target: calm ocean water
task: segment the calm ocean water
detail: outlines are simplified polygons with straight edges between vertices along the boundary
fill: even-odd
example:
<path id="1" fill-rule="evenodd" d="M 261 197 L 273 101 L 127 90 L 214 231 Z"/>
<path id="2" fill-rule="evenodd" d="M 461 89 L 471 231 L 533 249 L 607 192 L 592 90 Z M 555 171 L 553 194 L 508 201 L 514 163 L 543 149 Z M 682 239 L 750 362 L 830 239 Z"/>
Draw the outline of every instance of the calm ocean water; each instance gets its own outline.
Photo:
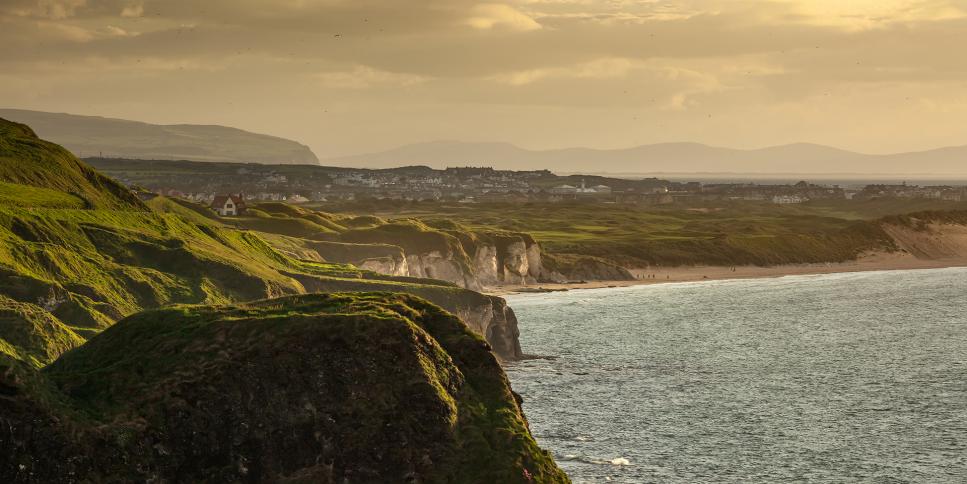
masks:
<path id="1" fill-rule="evenodd" d="M 912 482 L 967 483 L 967 268 L 789 277 L 777 279 L 673 284 L 508 297 L 520 321 L 524 351 L 550 358 L 517 363 L 507 369 L 515 390 L 522 395 L 533 432 L 576 482 Z"/>

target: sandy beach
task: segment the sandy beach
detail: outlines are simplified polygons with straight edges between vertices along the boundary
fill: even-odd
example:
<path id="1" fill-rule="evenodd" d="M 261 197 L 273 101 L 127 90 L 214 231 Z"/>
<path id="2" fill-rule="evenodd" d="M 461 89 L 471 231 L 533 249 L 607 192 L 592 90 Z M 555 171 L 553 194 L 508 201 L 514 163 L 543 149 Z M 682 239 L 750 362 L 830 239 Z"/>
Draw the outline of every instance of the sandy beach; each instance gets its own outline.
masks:
<path id="1" fill-rule="evenodd" d="M 907 252 L 897 253 L 876 253 L 865 256 L 855 261 L 840 263 L 784 265 L 770 267 L 748 266 L 727 267 L 723 266 L 705 266 L 635 269 L 630 270 L 639 279 L 622 281 L 590 281 L 586 282 L 537 284 L 525 286 L 505 286 L 485 289 L 485 293 L 493 295 L 503 295 L 549 291 L 556 291 L 669 283 L 693 282 L 700 281 L 780 277 L 787 276 L 893 270 L 929 269 L 955 267 L 967 267 L 967 257 L 938 258 L 934 259 L 919 258 Z"/>

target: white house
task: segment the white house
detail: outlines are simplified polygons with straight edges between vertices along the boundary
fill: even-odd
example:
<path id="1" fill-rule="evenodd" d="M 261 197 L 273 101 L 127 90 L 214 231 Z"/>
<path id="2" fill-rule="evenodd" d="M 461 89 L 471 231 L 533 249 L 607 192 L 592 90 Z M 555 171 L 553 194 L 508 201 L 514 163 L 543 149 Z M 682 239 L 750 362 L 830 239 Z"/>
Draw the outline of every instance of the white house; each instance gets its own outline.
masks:
<path id="1" fill-rule="evenodd" d="M 777 195 L 772 198 L 773 203 L 782 205 L 789 204 L 799 204 L 808 201 L 808 199 L 797 195 Z"/>
<path id="2" fill-rule="evenodd" d="M 241 194 L 237 195 L 216 195 L 211 206 L 212 209 L 221 216 L 236 216 L 244 214 L 246 207 L 244 200 Z"/>

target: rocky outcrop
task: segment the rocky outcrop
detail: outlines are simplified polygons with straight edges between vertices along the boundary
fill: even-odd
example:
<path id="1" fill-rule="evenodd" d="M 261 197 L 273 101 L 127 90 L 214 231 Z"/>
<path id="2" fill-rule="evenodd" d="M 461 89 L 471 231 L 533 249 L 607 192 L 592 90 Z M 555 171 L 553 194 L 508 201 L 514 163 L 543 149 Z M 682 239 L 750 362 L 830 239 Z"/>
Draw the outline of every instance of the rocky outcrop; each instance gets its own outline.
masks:
<path id="1" fill-rule="evenodd" d="M 519 402 L 487 344 L 455 317 L 419 299 L 399 294 L 329 294 L 289 297 L 228 307 L 182 307 L 141 313 L 121 321 L 39 372 L 0 354 L 0 482 L 374 482 L 565 483 L 568 479 L 533 439 Z"/>
<path id="2" fill-rule="evenodd" d="M 402 248 L 388 244 L 359 244 L 317 241 L 307 241 L 310 247 L 318 253 L 325 261 L 339 263 L 352 264 L 362 269 L 392 276 L 411 276 L 407 258 Z"/>
<path id="3" fill-rule="evenodd" d="M 524 356 L 519 342 L 519 332 L 518 321 L 513 310 L 503 298 L 489 296 L 484 300 L 480 300 L 468 303 L 460 303 L 452 304 L 450 311 L 455 314 L 470 327 L 478 333 L 484 336 L 493 349 L 495 353 L 503 359 L 519 359 Z"/>
<path id="4" fill-rule="evenodd" d="M 528 280 L 529 272 L 529 261 L 527 255 L 527 248 L 525 240 L 521 236 L 513 235 L 493 235 L 490 237 L 495 243 L 497 250 L 498 273 L 503 284 L 524 285 L 535 280 Z"/>
<path id="5" fill-rule="evenodd" d="M 519 334 L 518 322 L 514 313 L 503 298 L 483 294 L 471 290 L 451 286 L 433 285 L 411 281 L 399 282 L 380 280 L 336 280 L 296 274 L 291 274 L 309 292 L 348 292 L 381 291 L 411 294 L 425 299 L 456 315 L 470 327 L 485 338 L 500 359 L 510 361 L 521 359 L 523 355 L 518 338 Z"/>
<path id="6" fill-rule="evenodd" d="M 481 285 L 488 287 L 507 285 L 527 285 L 545 282 L 563 282 L 568 279 L 559 273 L 546 269 L 544 262 L 544 256 L 541 246 L 528 234 L 511 233 L 485 234 L 476 234 L 472 247 L 475 255 L 473 259 L 473 271 Z"/>
<path id="7" fill-rule="evenodd" d="M 476 247 L 472 261 L 472 266 L 474 274 L 481 285 L 490 287 L 500 285 L 502 282 L 499 269 L 500 263 L 498 259 L 497 250 L 496 246 L 489 244 L 479 244 Z"/>
<path id="8" fill-rule="evenodd" d="M 473 254 L 469 259 L 469 264 L 465 264 L 462 256 L 455 256 L 453 252 L 433 251 L 415 254 L 407 253 L 406 257 L 407 275 L 414 277 L 439 279 L 455 283 L 462 287 L 474 290 L 480 290 L 487 287 L 530 285 L 542 282 L 563 282 L 568 278 L 553 271 L 546 270 L 543 263 L 543 255 L 540 245 L 525 234 L 500 235 L 484 234 L 474 234 L 470 244 L 464 242 L 464 254 Z M 381 273 L 395 275 L 385 270 L 397 267 L 389 263 L 385 268 L 377 265 L 359 266 Z"/>
<path id="9" fill-rule="evenodd" d="M 532 239 L 530 244 L 526 245 L 526 256 L 528 267 L 528 274 L 530 278 L 539 281 L 553 278 L 544 272 L 541 246 L 534 241 Z"/>
<path id="10" fill-rule="evenodd" d="M 473 232 L 454 227 L 438 229 L 416 221 L 400 221 L 385 225 L 351 230 L 341 235 L 342 244 L 318 243 L 318 252 L 328 261 L 350 263 L 385 274 L 445 280 L 473 290 L 502 285 L 523 285 L 557 280 L 556 274 L 544 274 L 541 248 L 528 234 L 507 232 Z M 374 262 L 371 254 L 373 246 L 388 246 L 397 247 L 404 254 L 406 273 L 402 273 L 398 258 L 388 263 L 385 257 Z M 352 253 L 354 244 L 360 246 L 358 253 Z"/>
<path id="11" fill-rule="evenodd" d="M 481 285 L 469 267 L 455 260 L 452 253 L 443 253 L 439 251 L 431 251 L 424 253 L 407 255 L 406 259 L 410 277 L 437 279 L 453 282 L 465 288 L 473 290 L 481 290 Z"/>
<path id="12" fill-rule="evenodd" d="M 407 259 L 405 258 L 398 259 L 394 258 L 383 258 L 379 259 L 368 259 L 361 262 L 358 267 L 364 270 L 372 271 L 377 273 L 395 276 L 408 276 L 409 274 Z"/>

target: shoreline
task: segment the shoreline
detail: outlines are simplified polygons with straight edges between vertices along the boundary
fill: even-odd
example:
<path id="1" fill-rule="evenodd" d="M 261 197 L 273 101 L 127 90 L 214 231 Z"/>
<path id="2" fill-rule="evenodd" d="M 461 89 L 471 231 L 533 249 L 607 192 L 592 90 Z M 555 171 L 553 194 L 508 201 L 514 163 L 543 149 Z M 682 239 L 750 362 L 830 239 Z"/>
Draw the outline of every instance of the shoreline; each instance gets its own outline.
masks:
<path id="1" fill-rule="evenodd" d="M 691 266 L 664 268 L 629 269 L 638 279 L 632 280 L 575 282 L 571 283 L 551 283 L 527 285 L 515 285 L 486 288 L 482 292 L 489 295 L 498 296 L 590 289 L 610 288 L 669 283 L 695 282 L 719 280 L 773 278 L 798 275 L 811 275 L 899 270 L 934 269 L 961 267 L 967 267 L 967 257 L 932 259 L 920 259 L 908 253 L 874 253 L 853 261 L 837 263 L 792 264 L 767 267 L 753 266 Z"/>

